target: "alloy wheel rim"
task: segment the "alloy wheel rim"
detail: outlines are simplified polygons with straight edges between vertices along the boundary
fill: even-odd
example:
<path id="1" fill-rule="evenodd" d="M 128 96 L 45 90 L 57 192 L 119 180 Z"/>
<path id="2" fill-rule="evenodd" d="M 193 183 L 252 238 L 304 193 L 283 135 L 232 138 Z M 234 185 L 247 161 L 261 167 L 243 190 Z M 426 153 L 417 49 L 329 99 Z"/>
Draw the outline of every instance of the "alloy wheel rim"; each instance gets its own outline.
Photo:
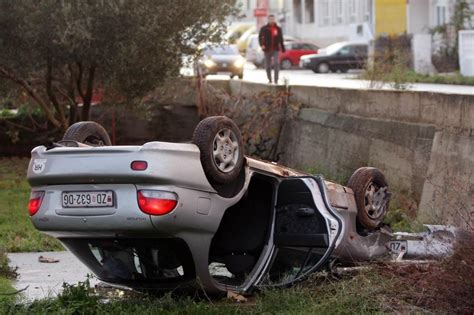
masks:
<path id="1" fill-rule="evenodd" d="M 213 161 L 215 165 L 221 172 L 226 173 L 232 172 L 235 168 L 237 164 L 239 157 L 240 150 L 237 136 L 232 130 L 227 128 L 223 128 L 218 132 L 214 138 L 213 145 Z"/>
<path id="2" fill-rule="evenodd" d="M 371 181 L 366 189 L 365 194 L 365 211 L 369 218 L 375 220 L 379 219 L 385 213 L 388 197 L 388 186 L 380 187 Z"/>

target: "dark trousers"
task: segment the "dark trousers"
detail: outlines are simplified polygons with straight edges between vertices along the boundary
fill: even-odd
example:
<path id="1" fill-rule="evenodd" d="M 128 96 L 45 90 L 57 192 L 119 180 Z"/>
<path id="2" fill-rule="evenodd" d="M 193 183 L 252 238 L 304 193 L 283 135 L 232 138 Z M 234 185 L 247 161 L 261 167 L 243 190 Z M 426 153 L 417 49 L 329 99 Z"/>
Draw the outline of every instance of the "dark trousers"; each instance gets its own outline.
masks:
<path id="1" fill-rule="evenodd" d="M 274 80 L 273 82 L 278 83 L 278 79 L 280 66 L 279 59 L 279 51 L 277 50 L 275 51 L 266 51 L 265 54 L 265 65 L 266 69 L 267 77 L 270 82 L 272 82 L 271 70 L 272 70 L 272 65 L 273 63 L 274 75 Z"/>

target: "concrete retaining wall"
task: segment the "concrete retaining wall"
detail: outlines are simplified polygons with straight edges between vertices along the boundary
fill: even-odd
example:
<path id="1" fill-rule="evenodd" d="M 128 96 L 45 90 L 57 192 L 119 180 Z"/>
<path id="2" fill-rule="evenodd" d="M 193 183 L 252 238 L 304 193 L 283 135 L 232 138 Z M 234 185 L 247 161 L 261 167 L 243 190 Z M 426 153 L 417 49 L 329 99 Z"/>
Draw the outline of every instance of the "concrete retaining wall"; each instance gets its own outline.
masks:
<path id="1" fill-rule="evenodd" d="M 442 94 L 423 92 L 376 90 L 355 90 L 335 88 L 300 86 L 291 86 L 289 99 L 292 109 L 299 106 L 299 111 L 285 120 L 278 141 L 277 155 L 279 163 L 299 169 L 315 168 L 323 169 L 335 175 L 349 176 L 356 168 L 367 165 L 380 168 L 385 174 L 393 190 L 413 201 L 419 206 L 418 215 L 425 223 L 453 223 L 457 225 L 474 227 L 474 96 Z M 251 98 L 263 92 L 285 92 L 285 87 L 234 80 L 226 81 L 211 81 L 206 83 L 231 95 Z M 166 93 L 157 97 L 163 104 L 195 105 L 197 97 L 193 81 L 188 80 L 177 85 L 177 90 L 165 89 Z"/>
<path id="2" fill-rule="evenodd" d="M 333 88 L 301 86 L 290 86 L 290 103 L 302 106 L 295 118 L 286 120 L 279 141 L 278 150 L 281 164 L 301 169 L 313 167 L 325 169 L 335 174 L 349 174 L 358 167 L 368 165 L 380 168 L 386 175 L 390 184 L 395 190 L 413 198 L 419 205 L 419 214 L 424 222 L 435 223 L 451 223 L 474 227 L 474 96 L 442 94 L 423 92 L 375 90 L 356 90 Z M 264 91 L 277 91 L 285 88 L 231 80 L 229 84 L 229 93 L 249 96 Z"/>

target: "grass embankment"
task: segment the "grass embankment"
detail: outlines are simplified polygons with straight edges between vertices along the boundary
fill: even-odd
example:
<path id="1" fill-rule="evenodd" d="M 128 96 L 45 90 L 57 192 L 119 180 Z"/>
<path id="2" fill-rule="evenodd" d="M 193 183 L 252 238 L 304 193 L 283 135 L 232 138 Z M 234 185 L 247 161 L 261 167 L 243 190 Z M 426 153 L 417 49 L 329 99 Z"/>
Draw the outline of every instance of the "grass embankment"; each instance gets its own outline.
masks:
<path id="1" fill-rule="evenodd" d="M 0 249 L 0 305 L 7 305 L 14 300 L 14 296 L 10 294 L 14 291 L 13 287 L 11 286 L 10 279 L 15 276 L 14 272 L 10 268 L 8 264 L 8 259 L 5 252 Z"/>
<path id="2" fill-rule="evenodd" d="M 28 159 L 0 159 L 0 305 L 5 305 L 14 300 L 16 296 L 11 294 L 14 290 L 11 285 L 10 280 L 15 277 L 15 272 L 11 270 L 8 264 L 7 252 L 16 252 L 39 251 L 57 250 L 62 248 L 59 242 L 41 233 L 34 228 L 29 218 L 27 207 L 30 189 L 26 180 L 26 171 L 28 163 Z"/>
<path id="3" fill-rule="evenodd" d="M 340 280 L 324 278 L 316 279 L 307 282 L 303 285 L 288 289 L 270 290 L 260 293 L 253 297 L 246 303 L 238 303 L 225 299 L 200 299 L 189 296 L 176 296 L 166 295 L 162 297 L 146 296 L 140 298 L 116 299 L 109 303 L 100 303 L 100 298 L 93 294 L 87 289 L 87 285 L 81 284 L 75 287 L 66 287 L 62 295 L 55 299 L 37 301 L 30 305 L 13 306 L 8 304 L 4 306 L 4 313 L 25 314 L 162 314 L 282 314 L 346 314 L 382 312 L 386 310 L 383 295 L 386 290 L 390 290 L 392 283 L 378 274 L 366 272 Z"/>
<path id="4" fill-rule="evenodd" d="M 28 163 L 28 159 L 0 159 L 0 248 L 7 252 L 27 252 L 57 250 L 63 249 L 60 243 L 53 238 L 41 233 L 34 228 L 30 220 L 27 208 L 29 198 L 30 188 L 26 180 L 26 172 Z"/>

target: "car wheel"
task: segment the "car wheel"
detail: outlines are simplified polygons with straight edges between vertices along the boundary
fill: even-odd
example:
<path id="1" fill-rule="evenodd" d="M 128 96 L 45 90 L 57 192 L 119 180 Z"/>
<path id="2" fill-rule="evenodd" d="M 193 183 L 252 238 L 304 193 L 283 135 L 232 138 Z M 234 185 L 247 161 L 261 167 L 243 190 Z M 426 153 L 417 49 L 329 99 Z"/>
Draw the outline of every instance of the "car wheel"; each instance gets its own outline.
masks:
<path id="1" fill-rule="evenodd" d="M 243 74 L 239 74 L 238 77 L 239 79 L 243 79 Z"/>
<path id="2" fill-rule="evenodd" d="M 242 139 L 240 131 L 236 124 L 230 118 L 223 116 L 212 116 L 204 119 L 198 124 L 194 132 L 192 142 L 198 146 L 200 151 L 200 156 L 202 165 L 207 177 L 212 183 L 225 184 L 232 182 L 238 177 L 243 166 L 244 158 L 244 152 Z"/>
<path id="3" fill-rule="evenodd" d="M 285 70 L 287 70 L 291 69 L 293 65 L 292 64 L 290 60 L 289 59 L 285 59 L 281 61 L 281 68 Z"/>
<path id="4" fill-rule="evenodd" d="M 320 63 L 317 67 L 317 72 L 320 73 L 328 73 L 330 70 L 330 68 L 328 64 L 324 62 Z"/>
<path id="5" fill-rule="evenodd" d="M 69 127 L 66 131 L 63 137 L 62 141 L 75 141 L 89 145 L 94 146 L 110 146 L 111 142 L 110 138 L 106 130 L 99 124 L 95 122 L 89 121 L 82 121 L 74 124 Z"/>
<path id="6" fill-rule="evenodd" d="M 365 229 L 372 231 L 378 228 L 382 223 L 388 209 L 390 197 L 391 194 L 388 189 L 388 185 L 382 172 L 376 168 L 368 167 L 362 167 L 355 171 L 349 180 L 347 186 L 353 190 L 355 200 L 357 207 L 357 218 L 359 225 Z"/>

